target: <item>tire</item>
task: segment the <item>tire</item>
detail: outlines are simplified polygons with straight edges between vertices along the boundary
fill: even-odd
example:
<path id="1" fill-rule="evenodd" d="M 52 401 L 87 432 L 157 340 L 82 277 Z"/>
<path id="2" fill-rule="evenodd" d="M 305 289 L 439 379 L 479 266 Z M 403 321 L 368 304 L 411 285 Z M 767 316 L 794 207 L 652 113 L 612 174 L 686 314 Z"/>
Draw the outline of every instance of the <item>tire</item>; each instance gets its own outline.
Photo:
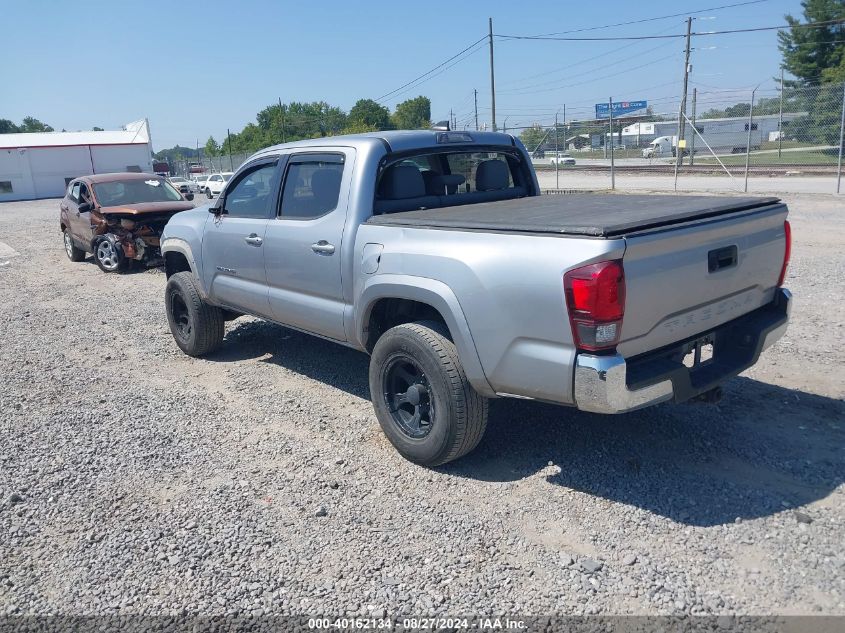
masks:
<path id="1" fill-rule="evenodd" d="M 478 394 L 468 382 L 455 347 L 443 325 L 433 321 L 421 321 L 399 325 L 390 329 L 379 338 L 372 353 L 369 371 L 369 384 L 375 412 L 384 433 L 400 454 L 410 461 L 428 467 L 441 465 L 466 455 L 478 445 L 486 428 L 488 412 L 488 400 Z"/>
<path id="2" fill-rule="evenodd" d="M 213 195 L 210 189 L 206 187 L 205 192 L 206 196 L 210 199 L 213 198 Z"/>
<path id="3" fill-rule="evenodd" d="M 167 283 L 165 294 L 165 304 L 168 322 L 171 332 L 178 347 L 186 354 L 193 357 L 201 357 L 216 351 L 222 345 L 224 333 L 224 317 L 221 309 L 205 302 L 200 293 L 196 279 L 191 272 L 180 272 L 171 276 Z"/>
<path id="4" fill-rule="evenodd" d="M 106 273 L 121 273 L 128 269 L 132 260 L 127 259 L 120 244 L 111 235 L 105 235 L 98 238 L 94 244 L 94 258 L 99 268 Z"/>
<path id="5" fill-rule="evenodd" d="M 86 252 L 83 250 L 78 248 L 73 241 L 69 229 L 65 228 L 63 231 L 63 240 L 66 254 L 72 262 L 80 262 L 84 260 L 86 256 Z"/>

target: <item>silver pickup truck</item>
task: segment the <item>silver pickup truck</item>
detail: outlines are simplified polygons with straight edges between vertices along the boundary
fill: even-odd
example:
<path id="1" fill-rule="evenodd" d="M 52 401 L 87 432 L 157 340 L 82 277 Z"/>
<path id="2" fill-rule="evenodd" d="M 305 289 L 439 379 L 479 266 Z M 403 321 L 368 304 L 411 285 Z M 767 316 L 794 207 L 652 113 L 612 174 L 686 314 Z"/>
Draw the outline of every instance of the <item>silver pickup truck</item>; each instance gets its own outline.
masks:
<path id="1" fill-rule="evenodd" d="M 791 295 L 782 285 L 791 248 L 786 206 L 774 198 L 613 195 L 542 195 L 528 153 L 517 138 L 496 132 L 395 131 L 301 141 L 261 150 L 242 165 L 213 204 L 174 215 L 165 228 L 161 244 L 168 280 L 165 299 L 167 318 L 177 345 L 190 356 L 210 355 L 224 342 L 224 322 L 248 313 L 370 354 L 369 384 L 376 415 L 390 442 L 408 459 L 431 467 L 463 456 L 477 445 L 485 430 L 489 398 L 510 397 L 546 401 L 598 413 L 620 413 L 662 402 L 719 399 L 721 383 L 752 365 L 786 331 Z"/>

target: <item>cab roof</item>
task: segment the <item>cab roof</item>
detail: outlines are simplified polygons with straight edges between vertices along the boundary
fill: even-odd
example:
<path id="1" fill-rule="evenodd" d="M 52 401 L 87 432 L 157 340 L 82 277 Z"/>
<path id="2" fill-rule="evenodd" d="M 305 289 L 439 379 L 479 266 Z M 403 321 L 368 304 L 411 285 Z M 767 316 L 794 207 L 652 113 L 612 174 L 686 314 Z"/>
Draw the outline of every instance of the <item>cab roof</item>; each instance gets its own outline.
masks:
<path id="1" fill-rule="evenodd" d="M 464 145 L 516 146 L 516 140 L 512 135 L 498 132 L 425 130 L 391 130 L 365 133 L 333 136 L 301 140 L 272 146 L 259 151 L 254 156 L 290 149 L 335 146 L 343 146 L 358 147 L 379 144 L 386 145 L 389 152 L 403 152 L 417 149 L 440 148 L 455 148 Z"/>

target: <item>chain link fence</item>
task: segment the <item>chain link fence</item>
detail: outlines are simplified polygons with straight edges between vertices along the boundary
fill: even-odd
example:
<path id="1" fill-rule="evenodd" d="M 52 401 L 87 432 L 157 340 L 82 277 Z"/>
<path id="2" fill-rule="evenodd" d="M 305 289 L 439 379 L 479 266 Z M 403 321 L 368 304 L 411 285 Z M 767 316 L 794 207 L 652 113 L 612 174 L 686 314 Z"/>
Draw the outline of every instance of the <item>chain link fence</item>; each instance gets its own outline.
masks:
<path id="1" fill-rule="evenodd" d="M 682 130 L 679 125 L 679 106 L 638 116 L 628 116 L 613 120 L 563 121 L 556 126 L 535 124 L 511 130 L 520 135 L 532 156 L 542 187 L 551 191 L 615 189 L 700 190 L 766 191 L 782 189 L 842 193 L 842 159 L 845 118 L 845 84 L 832 83 L 823 85 L 744 90 L 692 89 Z"/>
<path id="2" fill-rule="evenodd" d="M 680 97 L 654 98 L 648 112 L 608 119 L 559 120 L 557 125 L 535 122 L 525 125 L 512 125 L 505 130 L 521 137 L 531 155 L 543 190 L 559 192 L 614 189 L 629 190 L 798 191 L 824 193 L 843 192 L 842 175 L 843 128 L 845 124 L 845 84 L 835 83 L 811 86 L 776 85 L 772 88 L 724 89 L 692 83 L 682 128 L 679 124 Z M 173 174 L 186 176 L 236 170 L 251 155 L 247 153 L 206 157 L 201 149 L 199 159 L 186 159 L 170 162 Z"/>
<path id="3" fill-rule="evenodd" d="M 169 163 L 172 175 L 186 177 L 196 174 L 201 174 L 206 175 L 223 172 L 235 172 L 241 164 L 247 160 L 251 153 L 234 153 L 211 157 L 201 155 L 200 159 L 194 158 L 185 158 L 178 160 L 174 160 Z"/>

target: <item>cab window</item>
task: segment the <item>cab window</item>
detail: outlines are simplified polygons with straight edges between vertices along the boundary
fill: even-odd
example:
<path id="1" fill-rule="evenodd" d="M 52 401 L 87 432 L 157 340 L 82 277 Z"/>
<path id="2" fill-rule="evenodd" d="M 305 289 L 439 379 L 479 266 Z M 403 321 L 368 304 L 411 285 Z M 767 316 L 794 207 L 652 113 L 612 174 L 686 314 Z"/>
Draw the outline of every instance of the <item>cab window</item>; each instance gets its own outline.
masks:
<path id="1" fill-rule="evenodd" d="M 344 166 L 342 154 L 331 154 L 313 155 L 304 154 L 291 156 L 285 178 L 280 213 L 281 218 L 302 219 L 312 219 L 327 214 L 338 206 L 342 178 Z"/>
<path id="2" fill-rule="evenodd" d="M 245 169 L 227 189 L 224 202 L 225 213 L 232 217 L 253 218 L 265 218 L 270 217 L 274 198 L 274 193 L 277 189 L 274 185 L 277 173 L 277 160 L 269 163 L 262 163 L 253 167 Z"/>

